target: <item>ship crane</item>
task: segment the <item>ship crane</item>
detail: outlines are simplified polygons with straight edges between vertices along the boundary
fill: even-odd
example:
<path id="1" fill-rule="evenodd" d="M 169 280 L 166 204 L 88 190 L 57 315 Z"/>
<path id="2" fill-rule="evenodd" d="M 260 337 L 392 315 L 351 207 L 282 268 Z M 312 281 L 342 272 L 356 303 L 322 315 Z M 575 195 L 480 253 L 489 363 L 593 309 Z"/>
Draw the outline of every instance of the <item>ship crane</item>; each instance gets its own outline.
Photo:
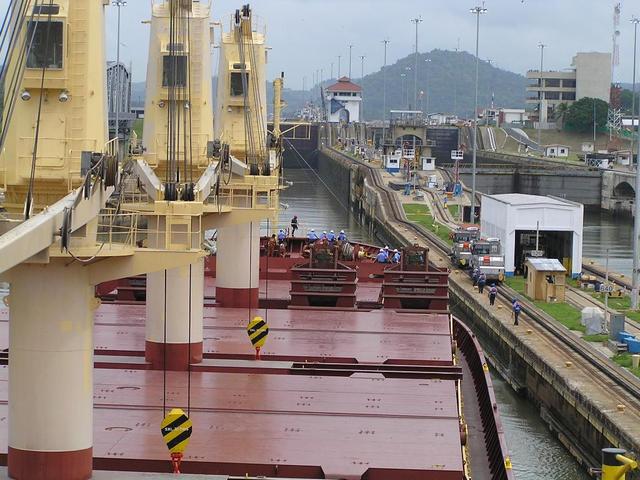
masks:
<path id="1" fill-rule="evenodd" d="M 231 306 L 257 306 L 260 220 L 276 220 L 279 203 L 281 152 L 279 129 L 271 136 L 267 134 L 265 69 L 266 59 L 265 36 L 254 28 L 251 9 L 246 4 L 232 16 L 230 31 L 222 33 L 216 113 L 212 107 L 211 52 L 213 40 L 209 6 L 204 3 L 179 0 L 160 0 L 152 2 L 143 141 L 145 154 L 133 159 L 134 174 L 143 190 L 131 192 L 133 201 L 125 201 L 121 208 L 145 216 L 151 228 L 166 233 L 149 239 L 147 246 L 155 248 L 170 248 L 173 242 L 186 242 L 193 248 L 199 248 L 207 230 L 217 230 L 217 255 L 219 260 L 217 272 L 216 301 Z M 200 259 L 189 266 L 148 274 L 147 281 L 146 359 L 155 369 L 186 370 L 202 360 L 204 273 L 204 261 Z M 276 117 L 279 121 L 283 78 L 274 81 L 277 101 Z"/>
<path id="2" fill-rule="evenodd" d="M 99 303 L 95 296 L 95 285 L 120 278 L 192 263 L 202 256 L 201 250 L 185 246 L 172 246 L 171 251 L 136 247 L 140 238 L 159 234 L 139 228 L 138 215 L 133 212 L 121 213 L 104 207 L 121 181 L 116 153 L 118 139 L 107 140 L 107 129 L 104 40 L 103 33 L 105 0 L 11 0 L 0 34 L 1 51 L 4 55 L 0 76 L 4 91 L 0 141 L 0 183 L 3 195 L 0 217 L 0 280 L 10 283 L 10 296 L 4 299 L 9 307 L 9 381 L 8 474 L 14 479 L 83 479 L 91 477 L 93 436 L 93 314 Z"/>

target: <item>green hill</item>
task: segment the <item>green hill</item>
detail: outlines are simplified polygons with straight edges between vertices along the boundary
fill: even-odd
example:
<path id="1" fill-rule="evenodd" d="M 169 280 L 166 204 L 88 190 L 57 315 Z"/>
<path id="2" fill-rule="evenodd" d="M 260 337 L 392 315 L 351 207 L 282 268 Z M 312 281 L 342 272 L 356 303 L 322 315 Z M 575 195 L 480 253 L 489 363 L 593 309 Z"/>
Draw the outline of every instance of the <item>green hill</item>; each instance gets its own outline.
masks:
<path id="1" fill-rule="evenodd" d="M 428 53 L 419 54 L 418 62 L 419 66 L 418 91 L 424 91 L 428 93 L 429 112 L 439 112 L 454 113 L 466 117 L 472 116 L 474 102 L 475 56 L 468 53 L 442 50 L 434 50 Z M 479 67 L 479 107 L 489 106 L 491 102 L 491 91 L 495 93 L 494 104 L 499 107 L 516 108 L 524 108 L 526 93 L 526 80 L 524 76 L 495 67 L 486 61 L 481 61 Z M 406 95 L 407 87 L 412 108 L 417 107 L 413 104 L 415 56 L 411 54 L 386 67 L 387 97 L 387 110 L 407 108 Z M 353 81 L 364 86 L 365 118 L 369 120 L 382 119 L 383 105 L 383 72 L 380 70 Z M 307 101 L 320 102 L 319 88 L 315 87 L 313 93 L 285 88 L 282 96 L 287 104 L 284 115 L 289 116 L 302 108 Z M 137 105 L 144 102 L 144 82 L 132 84 L 132 104 Z M 271 80 L 267 85 L 269 110 L 271 111 L 272 99 Z M 426 109 L 426 94 L 418 108 Z M 405 86 L 403 91 L 401 73 L 406 73 Z M 325 87 L 331 85 L 336 80 L 328 80 L 323 83 Z M 217 82 L 214 77 L 214 91 Z M 424 61 L 430 59 L 429 63 Z"/>

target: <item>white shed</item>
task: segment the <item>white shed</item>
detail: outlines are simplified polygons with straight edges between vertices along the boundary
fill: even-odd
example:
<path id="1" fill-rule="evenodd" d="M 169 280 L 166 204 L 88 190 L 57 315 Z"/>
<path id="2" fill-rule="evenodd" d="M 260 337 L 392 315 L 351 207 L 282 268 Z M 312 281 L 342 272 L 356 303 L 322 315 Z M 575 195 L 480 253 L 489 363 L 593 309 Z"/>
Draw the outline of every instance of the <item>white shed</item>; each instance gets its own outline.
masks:
<path id="1" fill-rule="evenodd" d="M 498 237 L 502 243 L 505 255 L 505 275 L 511 276 L 522 271 L 526 259 L 532 257 L 557 258 L 572 276 L 577 277 L 582 271 L 583 205 L 556 197 L 519 194 L 501 194 L 499 195 L 483 195 L 481 214 L 481 233 L 483 237 Z"/>
<path id="2" fill-rule="evenodd" d="M 569 146 L 557 144 L 554 144 L 545 146 L 545 156 L 550 157 L 569 157 L 570 148 Z"/>

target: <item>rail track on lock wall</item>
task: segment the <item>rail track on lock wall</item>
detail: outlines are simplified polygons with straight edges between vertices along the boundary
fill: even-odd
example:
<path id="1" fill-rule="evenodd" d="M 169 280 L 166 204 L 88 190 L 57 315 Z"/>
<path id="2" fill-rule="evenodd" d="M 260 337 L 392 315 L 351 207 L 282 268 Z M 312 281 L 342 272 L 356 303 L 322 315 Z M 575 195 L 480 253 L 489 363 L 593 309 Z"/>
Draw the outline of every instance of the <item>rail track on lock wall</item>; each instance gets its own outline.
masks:
<path id="1" fill-rule="evenodd" d="M 549 348 L 564 353 L 567 361 L 586 370 L 603 387 L 613 395 L 617 394 L 620 401 L 627 409 L 626 415 L 633 414 L 640 422 L 640 379 L 627 370 L 619 367 L 569 330 L 548 314 L 539 310 L 533 303 L 508 286 L 502 285 L 499 289 L 499 301 L 510 310 L 511 298 L 518 298 L 523 308 L 524 319 L 523 328 L 530 326 L 549 344 Z M 414 233 L 417 237 L 425 242 L 430 249 L 444 258 L 448 258 L 450 248 L 448 244 L 431 232 L 421 226 L 408 221 L 394 191 L 384 184 L 378 169 L 365 162 L 360 161 L 330 147 L 330 151 L 368 170 L 374 185 L 378 190 L 381 203 L 393 221 Z"/>

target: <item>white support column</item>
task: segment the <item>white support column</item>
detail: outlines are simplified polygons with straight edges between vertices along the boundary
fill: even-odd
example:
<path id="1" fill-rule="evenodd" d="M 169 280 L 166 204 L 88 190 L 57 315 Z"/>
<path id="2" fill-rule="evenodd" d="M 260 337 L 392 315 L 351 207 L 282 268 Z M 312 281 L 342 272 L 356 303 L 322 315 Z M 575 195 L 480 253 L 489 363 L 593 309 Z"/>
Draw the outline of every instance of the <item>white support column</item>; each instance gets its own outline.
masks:
<path id="1" fill-rule="evenodd" d="M 203 343 L 204 264 L 204 258 L 189 266 L 147 274 L 147 280 L 145 356 L 155 369 L 186 370 L 190 363 L 198 363 L 202 361 Z M 166 338 L 165 335 L 165 318 L 166 320 Z M 191 327 L 189 336 L 189 323 Z"/>
<path id="2" fill-rule="evenodd" d="M 154 369 L 187 370 L 190 363 L 201 363 L 203 355 L 203 316 L 204 294 L 204 258 L 190 265 L 147 274 L 145 346 L 145 357 Z M 166 232 L 166 217 L 149 217 L 149 227 L 151 231 Z M 157 236 L 149 235 L 149 246 L 153 248 L 166 248 L 164 233 Z M 198 217 L 193 217 L 192 231 L 198 232 Z M 194 236 L 192 248 L 200 248 L 200 239 Z"/>
<path id="3" fill-rule="evenodd" d="M 217 232 L 216 277 L 216 301 L 225 307 L 258 307 L 259 293 L 260 236 L 259 222 L 252 223 L 220 228 Z"/>
<path id="4" fill-rule="evenodd" d="M 92 473 L 93 419 L 93 309 L 97 304 L 88 277 L 88 270 L 76 265 L 66 266 L 68 259 L 46 265 L 22 264 L 9 272 L 11 291 L 9 299 L 10 314 L 9 363 L 9 402 L 8 469 L 10 478 L 44 480 L 53 479 L 82 480 L 90 478 Z"/>

